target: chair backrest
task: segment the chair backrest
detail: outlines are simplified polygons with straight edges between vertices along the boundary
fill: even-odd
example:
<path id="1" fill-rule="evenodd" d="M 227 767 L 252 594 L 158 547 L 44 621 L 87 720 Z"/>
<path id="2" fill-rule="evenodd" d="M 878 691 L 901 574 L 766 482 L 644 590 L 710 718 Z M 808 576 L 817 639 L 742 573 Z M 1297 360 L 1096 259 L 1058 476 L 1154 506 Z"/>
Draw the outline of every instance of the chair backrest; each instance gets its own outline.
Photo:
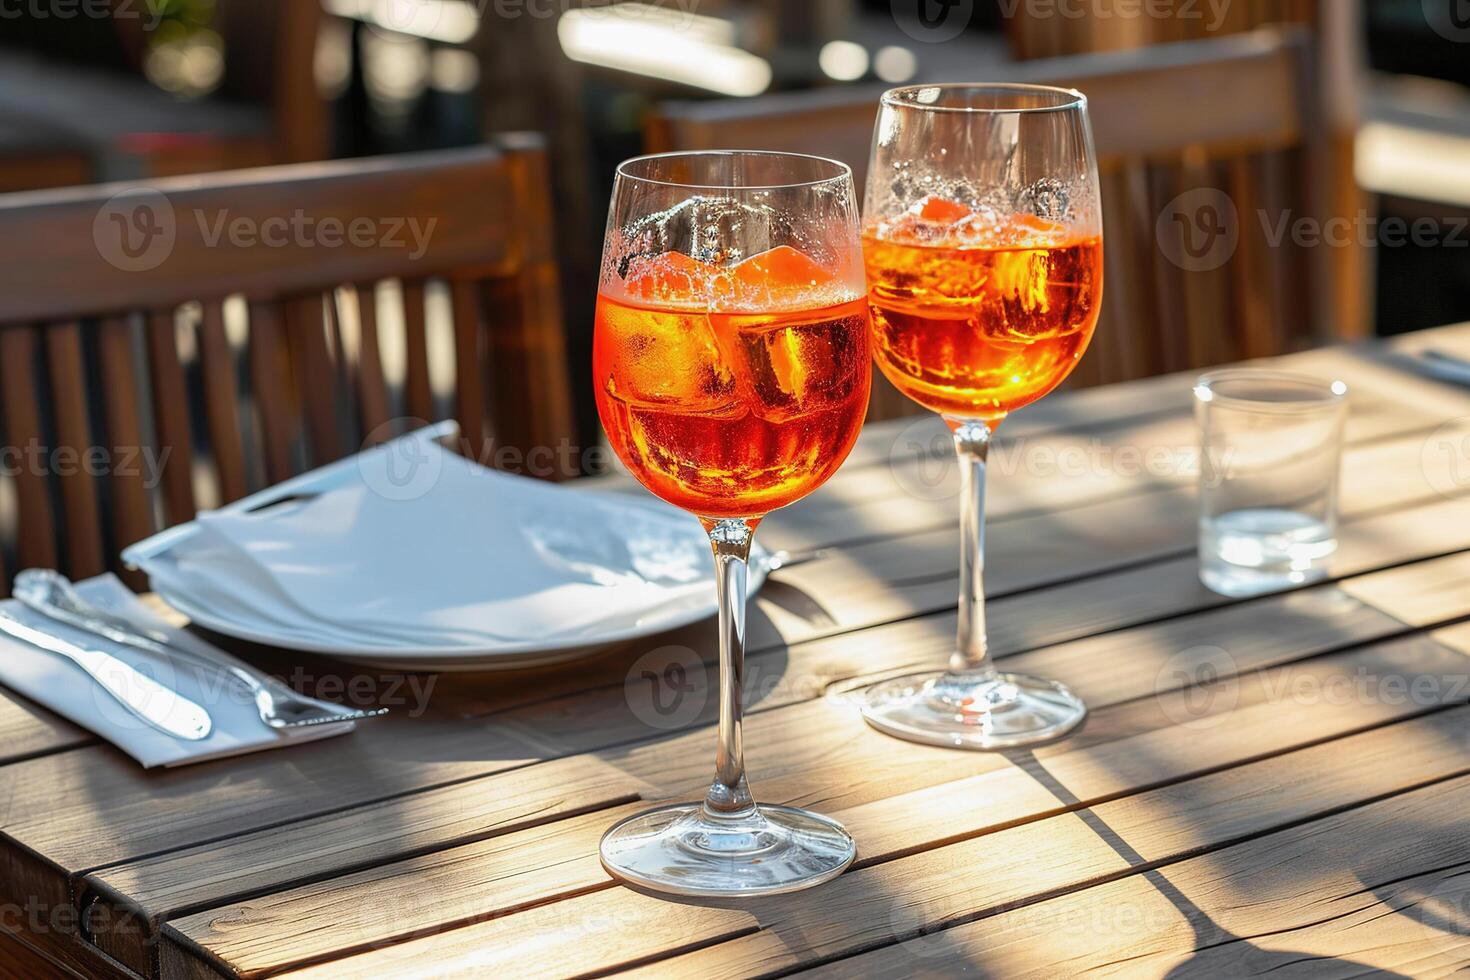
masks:
<path id="1" fill-rule="evenodd" d="M 1280 221 L 1331 215 L 1327 190 L 1309 176 L 1328 148 L 1313 124 L 1315 98 L 1305 32 L 1290 28 L 1108 53 L 1016 63 L 982 72 L 992 79 L 1074 86 L 1088 95 L 1102 175 L 1106 247 L 1105 307 L 1093 350 L 1079 366 L 1072 384 L 1108 382 L 1272 353 L 1353 334 L 1364 303 L 1342 291 L 1341 276 L 1320 252 L 1362 252 L 1355 244 L 1333 249 L 1302 248 L 1290 233 L 1277 240 Z M 864 179 L 880 88 L 854 87 L 738 100 L 665 104 L 648 124 L 650 151 L 744 147 L 806 152 L 841 159 Z M 1187 221 L 1200 216 L 1194 205 L 1216 202 L 1220 190 L 1237 211 L 1239 242 L 1227 260 L 1172 258 L 1155 231 L 1173 202 L 1189 190 Z M 907 403 L 881 385 L 875 391 L 874 418 L 907 411 Z"/>
<path id="2" fill-rule="evenodd" d="M 115 565 L 119 548 L 195 514 L 424 422 L 454 416 L 461 426 L 466 453 L 520 470 L 531 447 L 569 447 L 573 436 L 544 157 L 538 138 L 513 134 L 482 148 L 275 168 L 0 196 L 0 235 L 12 243 L 0 293 L 0 419 L 10 457 L 0 469 L 0 530 L 15 534 L 15 561 L 89 575 Z"/>

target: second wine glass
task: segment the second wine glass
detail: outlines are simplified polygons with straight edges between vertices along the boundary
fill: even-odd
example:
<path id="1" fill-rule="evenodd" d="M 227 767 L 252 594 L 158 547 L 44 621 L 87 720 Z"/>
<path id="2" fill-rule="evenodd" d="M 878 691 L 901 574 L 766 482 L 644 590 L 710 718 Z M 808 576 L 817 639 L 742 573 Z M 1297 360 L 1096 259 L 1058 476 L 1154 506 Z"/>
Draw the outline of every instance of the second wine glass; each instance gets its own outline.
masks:
<path id="1" fill-rule="evenodd" d="M 885 376 L 906 396 L 941 415 L 952 432 L 961 472 L 959 625 L 957 647 L 947 671 L 891 679 L 864 692 L 864 717 L 877 729 L 913 741 L 971 749 L 1003 749 L 1053 739 L 1073 729 L 1086 715 L 1084 702 L 1058 682 L 997 670 L 988 650 L 982 584 L 985 470 L 993 432 L 1006 415 L 1046 395 L 1067 377 L 1089 344 L 1101 308 L 1102 232 L 1095 157 L 1084 95 L 1072 90 L 1025 85 L 935 85 L 893 89 L 882 98 L 869 173 L 864 218 L 864 247 L 877 361 Z"/>

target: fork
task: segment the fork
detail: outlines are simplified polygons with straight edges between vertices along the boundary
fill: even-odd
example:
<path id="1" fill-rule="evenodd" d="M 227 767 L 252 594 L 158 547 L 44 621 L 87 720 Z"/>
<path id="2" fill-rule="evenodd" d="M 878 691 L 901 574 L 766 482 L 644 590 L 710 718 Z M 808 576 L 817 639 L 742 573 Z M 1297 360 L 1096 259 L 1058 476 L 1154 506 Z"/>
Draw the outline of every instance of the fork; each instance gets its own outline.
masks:
<path id="1" fill-rule="evenodd" d="M 83 598 L 63 574 L 50 569 L 27 569 L 16 576 L 11 594 L 22 604 L 54 620 L 166 659 L 183 660 L 213 670 L 222 670 L 243 684 L 250 692 L 262 721 L 275 730 L 364 719 L 387 714 L 387 708 L 355 709 L 300 694 L 282 682 L 219 650 L 213 656 L 176 644 L 167 634 L 137 624 L 100 608 Z"/>

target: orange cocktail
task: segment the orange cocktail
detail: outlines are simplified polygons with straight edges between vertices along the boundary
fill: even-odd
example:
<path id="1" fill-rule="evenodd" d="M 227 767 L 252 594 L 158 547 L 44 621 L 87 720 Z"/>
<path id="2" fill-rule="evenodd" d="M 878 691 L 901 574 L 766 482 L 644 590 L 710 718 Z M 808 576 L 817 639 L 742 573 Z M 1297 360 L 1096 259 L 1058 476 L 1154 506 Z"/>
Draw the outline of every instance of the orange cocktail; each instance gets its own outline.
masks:
<path id="1" fill-rule="evenodd" d="M 872 309 L 876 359 L 885 376 L 909 398 L 948 417 L 997 419 L 1047 394 L 1065 379 L 1087 347 L 1099 315 L 1102 279 L 1102 239 L 1031 215 L 996 215 L 932 196 L 906 214 L 871 227 L 864 235 L 864 250 Z"/>
<path id="2" fill-rule="evenodd" d="M 861 427 L 870 391 L 868 304 L 861 294 L 839 284 L 824 267 L 791 246 L 780 246 L 731 266 L 712 266 L 675 252 L 635 259 L 619 286 L 598 295 L 593 361 L 597 406 L 611 446 L 643 485 L 672 504 L 706 518 L 757 517 L 803 497 L 827 480 L 847 456 Z"/>

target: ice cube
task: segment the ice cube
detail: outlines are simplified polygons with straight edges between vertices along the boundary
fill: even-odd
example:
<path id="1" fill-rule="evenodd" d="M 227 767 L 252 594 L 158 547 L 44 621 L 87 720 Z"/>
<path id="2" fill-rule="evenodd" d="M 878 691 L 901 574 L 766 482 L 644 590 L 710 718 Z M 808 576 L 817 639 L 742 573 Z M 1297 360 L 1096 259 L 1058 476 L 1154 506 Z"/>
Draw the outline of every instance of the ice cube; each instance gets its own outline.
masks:
<path id="1" fill-rule="evenodd" d="M 789 245 L 782 245 L 749 257 L 729 268 L 727 280 L 718 287 L 721 308 L 760 312 L 816 306 L 831 302 L 836 278 L 830 270 L 806 254 Z"/>
<path id="2" fill-rule="evenodd" d="M 769 422 L 785 422 L 838 405 L 854 396 L 855 389 L 865 382 L 868 369 L 867 316 L 860 309 L 833 317 L 831 313 L 807 318 L 774 318 L 766 322 L 746 326 L 737 331 L 743 387 L 749 394 L 754 411 Z"/>
<path id="3" fill-rule="evenodd" d="M 609 395 L 631 406 L 690 414 L 725 415 L 741 411 L 735 377 L 728 357 L 722 352 L 708 314 L 702 311 L 632 309 L 612 302 L 602 304 L 598 344 L 616 345 L 606 390 Z"/>
<path id="4" fill-rule="evenodd" d="M 656 255 L 639 255 L 630 259 L 623 277 L 624 290 L 629 297 L 661 304 L 682 305 L 694 305 L 710 296 L 712 282 L 719 273 L 718 269 L 681 252 L 666 252 Z"/>

